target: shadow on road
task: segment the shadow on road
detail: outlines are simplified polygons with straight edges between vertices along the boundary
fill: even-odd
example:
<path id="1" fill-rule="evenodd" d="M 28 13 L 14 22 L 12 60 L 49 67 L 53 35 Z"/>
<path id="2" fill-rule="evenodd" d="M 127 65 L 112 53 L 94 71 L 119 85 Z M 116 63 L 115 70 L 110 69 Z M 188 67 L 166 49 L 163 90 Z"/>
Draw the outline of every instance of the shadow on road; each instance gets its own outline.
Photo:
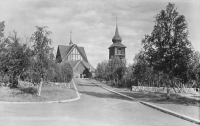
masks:
<path id="1" fill-rule="evenodd" d="M 91 83 L 86 83 L 88 84 L 76 84 L 79 86 L 93 86 L 91 87 L 97 86 Z"/>
<path id="2" fill-rule="evenodd" d="M 80 91 L 80 93 L 87 95 L 94 96 L 100 98 L 108 98 L 117 99 L 126 100 L 130 100 L 122 96 L 116 95 L 118 94 L 110 93 L 104 93 L 92 92 L 84 91 Z"/>

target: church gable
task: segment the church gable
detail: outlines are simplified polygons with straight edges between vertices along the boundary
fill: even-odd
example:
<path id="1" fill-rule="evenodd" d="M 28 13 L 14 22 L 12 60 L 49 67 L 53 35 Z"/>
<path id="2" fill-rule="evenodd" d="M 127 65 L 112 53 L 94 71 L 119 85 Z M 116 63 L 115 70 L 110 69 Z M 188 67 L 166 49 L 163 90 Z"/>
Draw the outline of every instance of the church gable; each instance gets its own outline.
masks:
<path id="1" fill-rule="evenodd" d="M 76 47 L 75 47 L 71 49 L 68 54 L 66 58 L 67 58 L 68 61 L 74 61 L 79 60 L 83 60 L 82 54 L 81 56 L 79 49 L 78 51 Z"/>
<path id="2" fill-rule="evenodd" d="M 78 47 L 78 46 L 74 44 L 69 51 L 65 58 L 65 60 L 71 61 L 82 60 L 80 61 L 84 60 L 88 62 L 87 59 L 85 52 L 83 47 Z"/>

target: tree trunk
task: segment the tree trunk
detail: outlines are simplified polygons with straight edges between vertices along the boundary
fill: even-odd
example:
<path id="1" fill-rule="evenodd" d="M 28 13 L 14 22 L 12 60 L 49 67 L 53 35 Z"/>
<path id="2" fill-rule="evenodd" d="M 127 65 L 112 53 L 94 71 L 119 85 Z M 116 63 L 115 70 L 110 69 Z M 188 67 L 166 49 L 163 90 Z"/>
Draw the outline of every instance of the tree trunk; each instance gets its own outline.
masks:
<path id="1" fill-rule="evenodd" d="M 43 82 L 43 78 L 41 78 L 40 84 L 38 90 L 38 96 L 41 96 L 41 90 Z"/>
<path id="2" fill-rule="evenodd" d="M 167 93 L 166 98 L 169 99 L 170 97 L 170 87 L 171 86 L 167 85 Z"/>
<path id="3" fill-rule="evenodd" d="M 17 88 L 18 84 L 18 79 L 16 75 L 13 75 L 11 83 L 10 88 Z"/>

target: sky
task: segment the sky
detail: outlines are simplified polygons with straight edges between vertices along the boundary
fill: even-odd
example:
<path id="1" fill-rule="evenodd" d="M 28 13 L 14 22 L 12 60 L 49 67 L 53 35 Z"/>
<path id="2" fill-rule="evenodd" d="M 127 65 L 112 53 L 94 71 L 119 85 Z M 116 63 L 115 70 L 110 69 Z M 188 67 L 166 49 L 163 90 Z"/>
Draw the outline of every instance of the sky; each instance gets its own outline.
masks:
<path id="1" fill-rule="evenodd" d="M 12 31 L 15 30 L 21 38 L 30 37 L 36 30 L 35 26 L 48 26 L 48 30 L 52 32 L 50 36 L 53 42 L 51 46 L 54 47 L 56 53 L 58 45 L 69 45 L 70 39 L 70 31 L 72 31 L 72 39 L 73 43 L 84 47 L 89 61 L 96 69 L 97 64 L 105 60 L 109 60 L 109 52 L 108 48 L 112 43 L 112 39 L 115 33 L 116 23 L 116 17 L 118 17 L 117 21 L 119 33 L 122 38 L 122 42 L 126 47 L 126 59 L 128 64 L 133 63 L 134 55 L 142 49 L 141 40 L 147 34 L 151 34 L 155 21 L 155 17 L 161 10 L 165 9 L 169 2 L 174 3 L 180 15 L 184 15 L 188 24 L 189 33 L 189 39 L 196 51 L 200 51 L 200 14 L 200 0 L 130 0 L 0 0 L 0 21 L 5 21 L 5 37 Z"/>

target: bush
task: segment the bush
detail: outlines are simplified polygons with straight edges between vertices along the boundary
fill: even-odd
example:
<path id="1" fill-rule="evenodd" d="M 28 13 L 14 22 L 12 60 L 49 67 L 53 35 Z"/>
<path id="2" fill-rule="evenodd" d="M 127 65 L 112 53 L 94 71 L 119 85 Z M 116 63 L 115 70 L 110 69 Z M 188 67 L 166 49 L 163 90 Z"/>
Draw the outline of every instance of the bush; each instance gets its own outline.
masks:
<path id="1" fill-rule="evenodd" d="M 60 76 L 61 77 L 57 76 L 56 77 L 59 82 L 67 82 L 68 83 L 72 80 L 73 76 L 73 69 L 69 63 L 64 63 L 60 65 L 59 68 L 59 73 L 58 73 Z"/>

